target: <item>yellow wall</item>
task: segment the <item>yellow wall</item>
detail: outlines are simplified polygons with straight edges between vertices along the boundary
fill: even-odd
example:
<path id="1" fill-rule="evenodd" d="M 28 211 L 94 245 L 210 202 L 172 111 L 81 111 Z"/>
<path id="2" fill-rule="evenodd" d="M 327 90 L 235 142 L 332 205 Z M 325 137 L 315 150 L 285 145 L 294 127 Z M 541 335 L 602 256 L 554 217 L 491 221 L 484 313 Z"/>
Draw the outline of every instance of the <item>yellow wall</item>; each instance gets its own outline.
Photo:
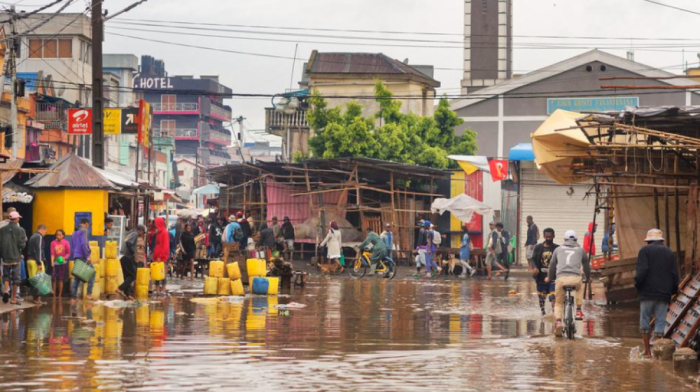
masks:
<path id="1" fill-rule="evenodd" d="M 465 172 L 461 170 L 452 172 L 451 183 L 451 190 L 450 197 L 452 198 L 464 193 L 465 185 Z M 461 231 L 462 222 L 454 216 L 455 215 L 450 214 L 450 231 Z M 460 235 L 452 235 L 451 246 L 453 248 L 460 248 L 461 237 Z"/>
<path id="2" fill-rule="evenodd" d="M 92 212 L 92 235 L 99 236 L 104 235 L 104 215 L 108 210 L 108 192 L 104 190 L 66 189 L 57 190 L 39 189 L 36 194 L 33 206 L 33 217 L 34 231 L 39 224 L 45 224 L 49 234 L 53 234 L 58 229 L 62 229 L 70 236 L 74 230 L 74 217 L 76 212 Z"/>

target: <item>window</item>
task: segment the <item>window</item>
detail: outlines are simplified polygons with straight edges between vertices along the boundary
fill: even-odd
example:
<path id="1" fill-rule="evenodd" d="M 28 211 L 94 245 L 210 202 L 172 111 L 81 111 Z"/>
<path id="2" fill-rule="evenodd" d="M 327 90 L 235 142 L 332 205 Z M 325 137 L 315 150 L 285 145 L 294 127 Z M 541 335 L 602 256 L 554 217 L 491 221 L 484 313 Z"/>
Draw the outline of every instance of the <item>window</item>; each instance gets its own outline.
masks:
<path id="1" fill-rule="evenodd" d="M 174 136 L 174 134 L 176 127 L 176 120 L 161 120 L 160 123 L 161 136 L 165 137 L 166 136 Z"/>
<path id="2" fill-rule="evenodd" d="M 184 170 L 180 170 L 177 172 L 179 176 L 184 176 Z"/>
<path id="3" fill-rule="evenodd" d="M 177 95 L 171 95 L 165 94 L 167 95 L 161 95 L 161 102 L 162 110 L 176 110 Z"/>
<path id="4" fill-rule="evenodd" d="M 41 39 L 38 38 L 34 39 L 29 39 L 29 49 L 28 58 L 72 58 L 72 39 L 68 38 L 60 39 L 50 38 L 52 39 Z"/>

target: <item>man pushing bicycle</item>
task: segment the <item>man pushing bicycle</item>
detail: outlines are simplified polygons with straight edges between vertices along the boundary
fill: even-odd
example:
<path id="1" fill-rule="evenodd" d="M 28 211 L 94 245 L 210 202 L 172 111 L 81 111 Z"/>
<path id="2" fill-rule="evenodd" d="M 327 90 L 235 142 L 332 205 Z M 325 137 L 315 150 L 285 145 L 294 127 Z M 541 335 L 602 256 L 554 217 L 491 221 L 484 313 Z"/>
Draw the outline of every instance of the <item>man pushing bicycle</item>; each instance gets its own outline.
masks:
<path id="1" fill-rule="evenodd" d="M 563 326 L 562 322 L 563 306 L 565 296 L 564 289 L 565 286 L 571 286 L 575 287 L 574 295 L 576 307 L 576 320 L 583 320 L 583 314 L 581 308 L 583 301 L 583 296 L 581 270 L 585 273 L 586 281 L 590 281 L 590 265 L 588 256 L 581 246 L 577 242 L 576 234 L 572 229 L 565 232 L 565 240 L 564 244 L 556 249 L 553 254 L 549 267 L 548 276 L 545 280 L 545 282 L 555 281 L 555 316 L 556 320 L 555 335 L 559 337 L 563 335 Z"/>

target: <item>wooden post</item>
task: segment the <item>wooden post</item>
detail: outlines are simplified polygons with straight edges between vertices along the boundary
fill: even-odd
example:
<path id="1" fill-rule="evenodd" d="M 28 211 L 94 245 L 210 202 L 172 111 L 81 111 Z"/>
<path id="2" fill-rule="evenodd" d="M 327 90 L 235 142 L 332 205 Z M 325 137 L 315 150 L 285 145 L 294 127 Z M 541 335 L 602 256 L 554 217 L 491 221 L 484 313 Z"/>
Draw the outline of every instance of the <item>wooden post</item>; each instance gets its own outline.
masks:
<path id="1" fill-rule="evenodd" d="M 393 233 L 392 247 L 394 243 L 400 244 L 400 237 L 399 230 L 397 224 L 397 217 L 395 199 L 396 196 L 394 190 L 394 174 L 392 171 L 390 174 L 390 189 L 391 193 L 392 223 L 391 221 Z M 395 263 L 398 259 L 396 257 Z M 397 257 L 399 254 L 397 251 Z M 396 228 L 394 231 L 394 226 Z M 392 251 L 392 249 L 389 250 Z"/>
<path id="2" fill-rule="evenodd" d="M 311 189 L 309 176 L 308 167 L 306 163 L 304 163 L 304 174 L 307 190 L 307 192 L 311 192 Z M 310 212 L 313 212 L 313 201 L 311 196 L 310 195 L 308 196 Z"/>
<path id="3" fill-rule="evenodd" d="M 679 266 L 683 265 L 683 275 L 687 274 L 689 271 L 688 265 L 686 265 L 687 256 L 684 260 L 680 260 L 681 254 L 681 237 L 679 215 L 679 203 L 680 205 L 679 196 L 679 181 L 677 177 L 674 180 L 675 189 L 674 192 L 674 202 L 675 206 L 674 211 L 675 229 L 676 233 L 675 240 L 676 249 Z M 679 163 L 679 159 L 678 155 L 675 155 L 674 164 L 674 174 L 678 174 Z"/>
<path id="4" fill-rule="evenodd" d="M 660 220 L 659 199 L 659 193 L 657 188 L 653 188 L 654 201 L 655 217 L 656 228 L 660 229 L 661 227 Z M 653 180 L 654 185 L 656 182 L 656 180 Z"/>

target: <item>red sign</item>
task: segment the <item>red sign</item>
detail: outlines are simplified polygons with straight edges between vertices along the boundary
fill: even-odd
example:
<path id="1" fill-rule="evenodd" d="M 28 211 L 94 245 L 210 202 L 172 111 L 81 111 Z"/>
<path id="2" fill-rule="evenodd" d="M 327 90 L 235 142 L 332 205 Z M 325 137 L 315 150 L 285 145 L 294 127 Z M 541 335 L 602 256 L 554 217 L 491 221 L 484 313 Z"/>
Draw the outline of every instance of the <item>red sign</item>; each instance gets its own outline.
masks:
<path id="1" fill-rule="evenodd" d="M 68 133 L 70 134 L 87 135 L 92 133 L 92 110 L 87 108 L 81 108 L 79 109 L 69 109 L 68 114 L 69 115 L 68 122 Z"/>
<path id="2" fill-rule="evenodd" d="M 489 159 L 489 163 L 491 175 L 494 182 L 500 181 L 506 179 L 508 175 L 508 160 L 503 160 Z"/>

